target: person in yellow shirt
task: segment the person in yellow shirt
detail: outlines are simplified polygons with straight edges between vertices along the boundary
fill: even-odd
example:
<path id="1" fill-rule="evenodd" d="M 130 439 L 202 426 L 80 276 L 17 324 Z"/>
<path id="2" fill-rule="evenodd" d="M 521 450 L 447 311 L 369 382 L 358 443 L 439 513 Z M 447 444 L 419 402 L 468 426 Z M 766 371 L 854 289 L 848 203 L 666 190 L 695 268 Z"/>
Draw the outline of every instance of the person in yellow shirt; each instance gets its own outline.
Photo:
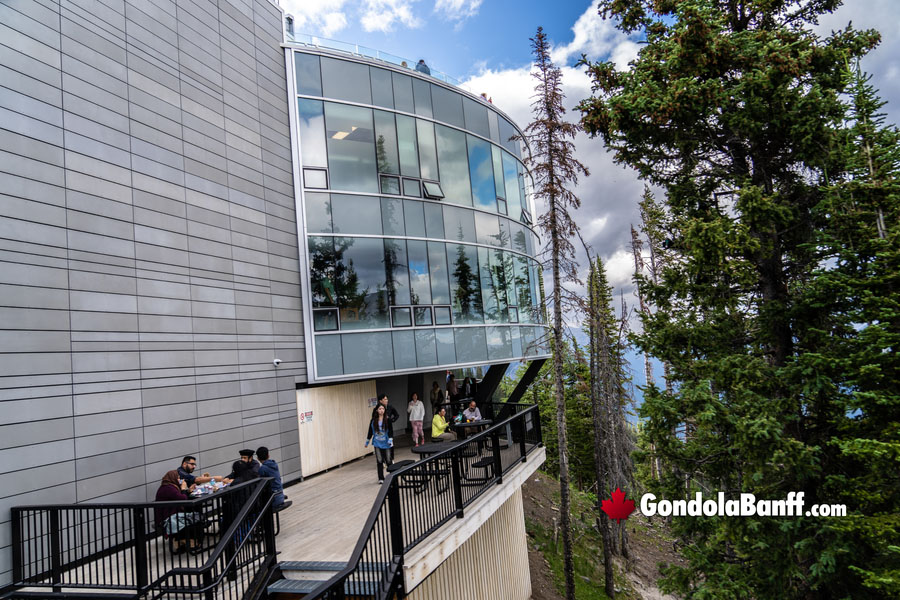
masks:
<path id="1" fill-rule="evenodd" d="M 446 441 L 457 441 L 457 435 L 453 432 L 448 430 L 450 426 L 445 417 L 446 413 L 446 409 L 444 407 L 440 407 L 437 413 L 434 415 L 432 423 L 432 439 L 438 439 Z"/>

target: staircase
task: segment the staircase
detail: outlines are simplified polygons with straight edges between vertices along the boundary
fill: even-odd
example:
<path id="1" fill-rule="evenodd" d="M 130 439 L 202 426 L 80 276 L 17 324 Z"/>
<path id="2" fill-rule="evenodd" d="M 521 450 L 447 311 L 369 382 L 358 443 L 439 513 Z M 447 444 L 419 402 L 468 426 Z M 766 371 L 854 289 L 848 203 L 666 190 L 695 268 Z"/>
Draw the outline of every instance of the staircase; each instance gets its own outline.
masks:
<path id="1" fill-rule="evenodd" d="M 287 600 L 300 599 L 318 589 L 326 582 L 349 565 L 344 562 L 312 561 L 282 561 L 279 567 L 284 578 L 270 584 L 267 589 L 269 597 L 274 600 Z M 383 574 L 387 565 L 382 563 L 361 563 L 358 569 L 370 575 L 361 581 L 345 582 L 344 593 L 347 598 L 385 598 L 385 592 L 381 586 Z"/>

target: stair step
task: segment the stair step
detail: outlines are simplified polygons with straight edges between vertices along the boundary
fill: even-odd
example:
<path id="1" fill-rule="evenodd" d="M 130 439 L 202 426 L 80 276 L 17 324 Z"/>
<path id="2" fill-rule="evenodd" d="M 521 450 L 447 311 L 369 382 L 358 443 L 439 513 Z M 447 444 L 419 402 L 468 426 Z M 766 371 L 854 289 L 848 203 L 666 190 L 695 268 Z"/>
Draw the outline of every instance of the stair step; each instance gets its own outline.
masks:
<path id="1" fill-rule="evenodd" d="M 317 590 L 321 585 L 322 581 L 305 580 L 283 579 L 269 585 L 267 589 L 268 593 L 273 594 L 308 594 Z M 345 582 L 344 589 L 345 595 L 375 595 L 379 588 L 379 582 L 375 581 L 354 581 L 350 582 Z"/>
<path id="2" fill-rule="evenodd" d="M 347 563 L 340 561 L 284 561 L 279 563 L 281 570 L 285 571 L 289 570 L 294 571 L 332 571 L 336 572 L 346 567 Z"/>

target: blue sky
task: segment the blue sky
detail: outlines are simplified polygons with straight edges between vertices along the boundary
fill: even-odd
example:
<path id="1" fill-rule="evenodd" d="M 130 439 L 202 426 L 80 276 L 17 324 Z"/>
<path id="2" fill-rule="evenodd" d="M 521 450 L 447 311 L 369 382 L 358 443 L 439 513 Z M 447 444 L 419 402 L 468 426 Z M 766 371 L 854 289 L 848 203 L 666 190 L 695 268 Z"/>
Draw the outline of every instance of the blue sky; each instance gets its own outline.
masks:
<path id="1" fill-rule="evenodd" d="M 590 94 L 590 80 L 574 65 L 583 53 L 592 59 L 612 60 L 622 69 L 636 54 L 640 45 L 615 30 L 613 24 L 598 17 L 595 2 L 548 1 L 436 0 L 279 0 L 286 11 L 295 17 L 295 31 L 363 45 L 412 60 L 425 59 L 431 66 L 463 81 L 469 91 L 491 95 L 494 104 L 523 126 L 530 121 L 530 99 L 535 81 L 530 77 L 531 52 L 528 40 L 541 25 L 553 44 L 552 58 L 563 68 L 563 84 L 569 110 Z M 576 156 L 591 170 L 591 177 L 582 178 L 574 190 L 583 203 L 576 218 L 589 245 L 605 262 L 610 283 L 616 288 L 616 309 L 620 290 L 630 306 L 634 305 L 632 277 L 633 259 L 628 246 L 630 225 L 638 223 L 637 202 L 644 186 L 630 170 L 614 164 L 599 140 L 592 140 L 581 134 L 576 139 Z M 900 3 L 896 0 L 849 0 L 834 14 L 823 17 L 816 29 L 822 35 L 851 23 L 857 28 L 875 28 L 882 32 L 883 44 L 866 58 L 862 66 L 873 75 L 873 83 L 889 103 L 886 109 L 890 122 L 900 123 Z M 635 385 L 644 385 L 643 360 L 636 356 L 631 360 Z M 575 120 L 579 114 L 570 111 L 569 118 Z"/>

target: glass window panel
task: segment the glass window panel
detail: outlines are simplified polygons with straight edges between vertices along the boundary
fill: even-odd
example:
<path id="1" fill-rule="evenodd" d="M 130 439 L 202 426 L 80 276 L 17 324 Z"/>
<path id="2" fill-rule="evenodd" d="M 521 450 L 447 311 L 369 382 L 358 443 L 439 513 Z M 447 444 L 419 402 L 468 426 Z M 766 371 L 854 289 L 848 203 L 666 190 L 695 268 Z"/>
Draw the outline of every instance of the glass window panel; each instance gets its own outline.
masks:
<path id="1" fill-rule="evenodd" d="M 491 145 L 491 153 L 495 187 L 495 193 L 497 198 L 505 199 L 506 196 L 503 173 L 502 156 L 502 152 L 496 145 Z"/>
<path id="2" fill-rule="evenodd" d="M 402 181 L 403 191 L 403 195 L 408 196 L 420 198 L 422 194 L 419 180 L 412 179 L 408 179 L 404 178 Z"/>
<path id="3" fill-rule="evenodd" d="M 356 238 L 334 237 L 336 260 L 336 284 L 342 329 L 368 329 L 389 327 L 386 271 L 384 263 L 384 241 L 379 238 Z"/>
<path id="4" fill-rule="evenodd" d="M 438 306 L 434 307 L 434 311 L 435 325 L 451 325 L 451 310 L 449 306 Z"/>
<path id="5" fill-rule="evenodd" d="M 520 252 L 527 253 L 528 245 L 528 238 L 529 232 L 522 224 L 515 222 L 510 222 L 511 238 L 512 248 Z"/>
<path id="6" fill-rule="evenodd" d="M 306 229 L 308 233 L 332 233 L 331 204 L 329 194 L 306 192 L 304 196 L 305 213 L 306 217 Z"/>
<path id="7" fill-rule="evenodd" d="M 316 371 L 318 377 L 324 377 L 343 374 L 341 339 L 341 335 L 315 335 Z"/>
<path id="8" fill-rule="evenodd" d="M 460 244 L 447 244 L 448 266 L 450 273 L 450 285 L 452 296 L 453 323 L 458 324 L 479 324 L 484 322 L 483 318 L 482 299 L 480 288 L 477 252 L 476 247 Z"/>
<path id="9" fill-rule="evenodd" d="M 415 330 L 415 340 L 417 364 L 418 367 L 425 367 L 437 365 L 436 347 L 434 330 L 429 329 Z"/>
<path id="10" fill-rule="evenodd" d="M 380 180 L 381 182 L 381 193 L 400 195 L 400 180 L 398 177 L 382 175 Z"/>
<path id="11" fill-rule="evenodd" d="M 489 274 L 490 278 L 490 283 L 492 287 L 497 308 L 497 314 L 495 322 L 508 322 L 508 292 L 510 287 L 514 287 L 512 284 L 512 264 L 503 260 L 506 254 L 500 250 L 494 250 L 484 249 L 489 255 L 490 270 Z M 487 308 L 485 308 L 486 320 L 487 318 Z"/>
<path id="12" fill-rule="evenodd" d="M 505 248 L 511 248 L 510 229 L 510 224 L 509 220 L 501 217 L 499 219 L 500 243 L 499 245 Z"/>
<path id="13" fill-rule="evenodd" d="M 370 72 L 372 99 L 372 104 L 388 108 L 394 108 L 392 79 L 390 71 L 374 67 L 369 67 Z"/>
<path id="14" fill-rule="evenodd" d="M 501 245 L 501 240 L 498 216 L 479 212 L 474 212 L 476 230 L 478 243 L 499 246 Z"/>
<path id="15" fill-rule="evenodd" d="M 338 323 L 337 310 L 333 309 L 327 309 L 323 310 L 313 310 L 314 331 L 333 331 L 338 329 Z"/>
<path id="16" fill-rule="evenodd" d="M 519 197 L 519 192 L 517 162 L 510 154 L 503 152 L 502 159 L 505 183 L 507 205 L 509 216 L 514 220 L 518 221 L 521 215 L 521 203 Z"/>
<path id="17" fill-rule="evenodd" d="M 402 115 L 396 115 L 396 127 L 397 129 L 400 171 L 402 175 L 417 178 L 420 176 L 417 144 L 416 123 L 414 118 Z"/>
<path id="18" fill-rule="evenodd" d="M 375 141 L 371 109 L 325 102 L 325 113 L 328 159 L 332 189 L 355 191 L 378 192 L 375 150 Z"/>
<path id="19" fill-rule="evenodd" d="M 316 307 L 329 306 L 333 307 L 338 305 L 338 296 L 335 284 L 336 258 L 334 243 L 332 237 L 308 236 L 308 246 L 310 266 L 310 286 L 312 306 Z"/>
<path id="20" fill-rule="evenodd" d="M 428 326 L 433 325 L 432 315 L 432 311 L 430 307 L 414 307 L 415 325 L 418 326 Z"/>
<path id="21" fill-rule="evenodd" d="M 345 373 L 358 373 L 388 371 L 394 369 L 392 336 L 390 332 L 369 332 L 365 333 L 342 334 L 343 354 Z"/>
<path id="22" fill-rule="evenodd" d="M 423 183 L 424 193 L 426 197 L 433 199 L 440 199 L 444 198 L 444 194 L 442 189 L 439 183 L 430 181 L 424 181 Z"/>
<path id="23" fill-rule="evenodd" d="M 501 116 L 499 119 L 499 133 L 501 145 L 511 153 L 517 156 L 519 155 L 518 142 L 509 139 L 517 135 L 517 132 L 510 122 Z"/>
<path id="24" fill-rule="evenodd" d="M 463 97 L 463 104 L 465 119 L 465 128 L 470 131 L 488 139 L 491 134 L 488 119 L 488 108 L 483 104 L 469 98 Z"/>
<path id="25" fill-rule="evenodd" d="M 520 331 L 522 350 L 522 356 L 531 356 L 535 355 L 533 327 L 519 327 Z"/>
<path id="26" fill-rule="evenodd" d="M 514 306 L 509 306 L 509 321 L 512 323 L 518 323 L 519 320 L 518 315 L 518 308 Z"/>
<path id="27" fill-rule="evenodd" d="M 325 121 L 322 101 L 305 99 L 298 99 L 299 129 L 302 165 L 308 167 L 327 167 L 326 139 L 325 134 Z"/>
<path id="28" fill-rule="evenodd" d="M 333 194 L 332 199 L 332 213 L 334 233 L 353 234 L 373 234 L 377 235 L 382 233 L 382 225 L 381 204 L 378 197 Z"/>
<path id="29" fill-rule="evenodd" d="M 404 200 L 404 214 L 406 234 L 411 237 L 425 237 L 425 222 L 423 204 L 422 202 L 411 200 Z"/>
<path id="30" fill-rule="evenodd" d="M 502 266 L 500 271 L 498 271 L 498 282 L 506 291 L 508 305 L 511 307 L 518 305 L 518 299 L 515 281 L 516 273 L 515 269 L 514 254 L 505 251 L 500 253 L 500 258 Z"/>
<path id="31" fill-rule="evenodd" d="M 506 327 L 487 327 L 485 333 L 487 340 L 487 351 L 489 360 L 507 359 L 512 357 L 512 344 L 510 328 Z"/>
<path id="32" fill-rule="evenodd" d="M 525 170 L 522 164 L 517 162 L 517 179 L 519 187 L 519 194 L 518 196 L 520 204 L 523 210 L 527 210 L 528 208 L 525 193 Z"/>
<path id="33" fill-rule="evenodd" d="M 445 246 L 444 242 L 428 242 L 428 258 L 431 283 L 432 302 L 436 304 L 450 304 L 450 293 Z"/>
<path id="34" fill-rule="evenodd" d="M 539 271 L 539 267 L 535 261 L 531 261 L 531 276 L 530 280 L 531 290 L 531 305 L 533 313 L 533 322 L 538 323 L 543 322 L 543 315 L 540 309 L 540 293 L 539 288 L 540 284 Z"/>
<path id="35" fill-rule="evenodd" d="M 444 230 L 448 239 L 452 239 L 460 241 L 473 242 L 477 242 L 474 217 L 474 211 L 464 209 L 450 206 L 443 206 L 444 222 Z"/>
<path id="36" fill-rule="evenodd" d="M 429 118 L 433 118 L 430 84 L 415 77 L 412 82 L 415 108 L 415 113 L 420 116 Z"/>
<path id="37" fill-rule="evenodd" d="M 493 212 L 496 211 L 496 192 L 493 174 L 493 167 L 490 144 L 471 135 L 467 135 L 468 157 L 469 171 L 474 201 L 476 206 Z"/>
<path id="38" fill-rule="evenodd" d="M 426 236 L 430 238 L 444 239 L 444 226 L 442 206 L 428 202 L 424 204 L 424 212 L 426 228 Z"/>
<path id="39" fill-rule="evenodd" d="M 465 123 L 462 102 L 462 96 L 454 92 L 440 86 L 433 84 L 431 86 L 431 95 L 433 103 L 433 109 L 434 119 L 440 121 L 465 129 Z"/>
<path id="40" fill-rule="evenodd" d="M 500 143 L 499 127 L 498 120 L 498 115 L 492 111 L 488 111 L 488 121 L 490 136 L 489 134 L 490 139 L 496 143 Z"/>
<path id="41" fill-rule="evenodd" d="M 379 172 L 384 173 L 399 174 L 399 163 L 396 128 L 393 114 L 375 109 L 374 114 L 376 154 L 377 167 Z"/>
<path id="42" fill-rule="evenodd" d="M 323 169 L 303 169 L 304 188 L 327 189 L 327 171 Z"/>
<path id="43" fill-rule="evenodd" d="M 455 347 L 453 331 L 450 327 L 445 329 L 438 329 L 434 330 L 437 349 L 437 354 L 438 364 L 445 365 L 455 364 L 457 362 L 456 357 Z"/>
<path id="44" fill-rule="evenodd" d="M 406 248 L 406 241 L 401 239 L 384 239 L 384 266 L 389 303 L 393 306 L 410 304 L 410 286 L 407 253 Z"/>
<path id="45" fill-rule="evenodd" d="M 489 323 L 497 323 L 501 322 L 501 306 L 498 297 L 499 290 L 495 288 L 494 281 L 491 271 L 490 256 L 491 250 L 486 248 L 478 248 L 479 276 L 482 300 L 484 318 L 484 322 Z M 505 310 L 505 301 L 502 306 Z"/>
<path id="46" fill-rule="evenodd" d="M 454 333 L 457 363 L 483 362 L 487 360 L 487 351 L 485 329 L 481 327 L 472 327 L 468 328 L 453 328 Z"/>
<path id="47" fill-rule="evenodd" d="M 502 200 L 498 198 L 498 212 L 501 214 L 507 214 L 507 204 L 505 200 Z"/>
<path id="48" fill-rule="evenodd" d="M 530 309 L 532 302 L 530 278 L 530 271 L 528 265 L 528 259 L 519 255 L 514 255 L 516 289 L 519 309 L 519 318 L 520 322 L 531 322 L 531 311 Z"/>
<path id="49" fill-rule="evenodd" d="M 395 307 L 391 309 L 392 323 L 392 327 L 412 327 L 412 318 L 411 309 L 408 307 Z"/>
<path id="50" fill-rule="evenodd" d="M 390 235 L 403 236 L 405 233 L 403 207 L 403 200 L 388 198 L 381 198 L 381 212 L 384 235 Z"/>
<path id="51" fill-rule="evenodd" d="M 465 133 L 439 125 L 435 125 L 435 129 L 437 145 L 438 160 L 441 167 L 441 181 L 447 200 L 455 204 L 472 206 L 472 193 L 470 185 Z"/>
<path id="52" fill-rule="evenodd" d="M 298 52 L 294 52 L 297 93 L 301 95 L 322 96 L 322 86 L 319 57 L 314 55 Z"/>
<path id="53" fill-rule="evenodd" d="M 421 241 L 407 240 L 408 252 L 411 298 L 411 303 L 416 305 L 421 304 L 431 304 L 431 287 L 428 264 L 428 254 L 426 242 Z"/>
<path id="54" fill-rule="evenodd" d="M 416 121 L 417 137 L 419 152 L 419 156 L 421 167 L 421 175 L 423 179 L 439 180 L 439 175 L 435 142 L 434 127 L 433 123 L 417 119 Z"/>
<path id="55" fill-rule="evenodd" d="M 363 64 L 325 57 L 321 57 L 322 82 L 323 96 L 331 98 L 366 104 L 372 104 L 372 98 L 369 75 L 369 67 Z"/>
<path id="56" fill-rule="evenodd" d="M 394 331 L 392 334 L 395 369 L 410 369 L 417 367 L 416 345 L 415 336 L 413 331 Z"/>
<path id="57" fill-rule="evenodd" d="M 392 73 L 394 104 L 394 109 L 410 113 L 415 113 L 412 86 L 412 78 L 408 76 L 397 73 Z"/>
<path id="58" fill-rule="evenodd" d="M 512 346 L 512 358 L 518 358 L 524 356 L 522 346 L 520 334 L 519 327 L 511 327 L 509 328 Z"/>

